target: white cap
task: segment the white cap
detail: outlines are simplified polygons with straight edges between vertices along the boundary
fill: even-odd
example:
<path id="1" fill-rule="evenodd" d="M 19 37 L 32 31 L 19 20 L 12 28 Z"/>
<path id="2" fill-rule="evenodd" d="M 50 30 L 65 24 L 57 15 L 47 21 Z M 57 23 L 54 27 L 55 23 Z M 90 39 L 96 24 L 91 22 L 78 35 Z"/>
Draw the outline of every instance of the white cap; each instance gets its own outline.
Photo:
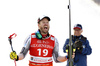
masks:
<path id="1" fill-rule="evenodd" d="M 40 16 L 38 19 L 38 24 L 42 19 L 47 18 L 49 22 L 51 20 L 48 16 L 42 15 L 44 16 Z"/>

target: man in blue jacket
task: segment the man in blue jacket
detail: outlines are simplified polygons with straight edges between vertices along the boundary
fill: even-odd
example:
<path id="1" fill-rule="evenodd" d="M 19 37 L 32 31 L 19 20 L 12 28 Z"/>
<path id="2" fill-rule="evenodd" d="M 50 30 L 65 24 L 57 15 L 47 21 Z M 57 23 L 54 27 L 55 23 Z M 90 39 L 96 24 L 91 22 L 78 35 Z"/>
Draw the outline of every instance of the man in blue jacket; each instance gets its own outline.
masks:
<path id="1" fill-rule="evenodd" d="M 74 66 L 87 66 L 87 55 L 90 55 L 92 52 L 91 45 L 90 47 L 89 42 L 86 37 L 84 37 L 81 33 L 83 32 L 82 27 L 82 25 L 80 24 L 76 24 L 73 29 L 74 29 L 74 35 L 72 35 L 72 41 L 76 48 L 74 62 Z M 67 47 L 69 43 L 69 39 L 67 39 L 64 45 L 63 50 L 65 54 L 66 52 L 66 45 Z M 69 66 L 69 62 L 67 62 L 67 66 Z"/>

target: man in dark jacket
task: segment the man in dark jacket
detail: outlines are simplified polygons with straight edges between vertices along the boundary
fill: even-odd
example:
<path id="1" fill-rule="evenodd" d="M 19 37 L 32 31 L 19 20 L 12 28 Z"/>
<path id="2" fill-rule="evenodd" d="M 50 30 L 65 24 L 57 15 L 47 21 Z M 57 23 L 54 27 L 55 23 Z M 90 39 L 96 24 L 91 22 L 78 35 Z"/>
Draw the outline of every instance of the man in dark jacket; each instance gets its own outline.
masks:
<path id="1" fill-rule="evenodd" d="M 91 45 L 90 47 L 89 42 L 86 37 L 84 37 L 81 33 L 83 32 L 82 27 L 82 25 L 80 24 L 76 24 L 73 29 L 74 29 L 74 35 L 72 35 L 72 41 L 76 48 L 74 62 L 74 66 L 87 66 L 87 55 L 90 55 L 92 52 Z M 66 52 L 66 45 L 67 47 L 69 43 L 69 39 L 67 39 L 64 45 L 63 50 L 65 54 Z M 67 66 L 69 66 L 69 62 L 67 62 Z"/>

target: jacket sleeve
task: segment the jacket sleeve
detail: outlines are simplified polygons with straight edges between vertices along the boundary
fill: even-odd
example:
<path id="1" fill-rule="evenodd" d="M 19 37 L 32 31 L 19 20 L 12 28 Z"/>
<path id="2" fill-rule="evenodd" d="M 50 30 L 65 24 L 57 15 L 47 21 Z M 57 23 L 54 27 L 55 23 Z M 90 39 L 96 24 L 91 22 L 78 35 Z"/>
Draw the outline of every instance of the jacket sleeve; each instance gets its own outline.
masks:
<path id="1" fill-rule="evenodd" d="M 24 57 L 24 59 L 30 47 L 31 37 L 31 35 L 29 35 L 25 40 L 24 45 L 19 55 L 21 55 L 21 53 Z"/>
<path id="2" fill-rule="evenodd" d="M 53 56 L 54 60 L 56 63 L 61 62 L 56 59 L 60 56 L 59 53 L 59 44 L 57 39 L 55 37 L 55 45 L 53 51 Z"/>
<path id="3" fill-rule="evenodd" d="M 63 47 L 63 52 L 66 53 L 66 45 L 70 44 L 69 43 L 69 39 L 68 38 L 65 42 L 64 46 Z"/>
<path id="4" fill-rule="evenodd" d="M 92 49 L 90 45 L 89 46 L 89 42 L 90 41 L 86 40 L 86 44 L 84 46 L 83 44 L 83 49 L 82 54 L 89 55 L 92 53 Z"/>

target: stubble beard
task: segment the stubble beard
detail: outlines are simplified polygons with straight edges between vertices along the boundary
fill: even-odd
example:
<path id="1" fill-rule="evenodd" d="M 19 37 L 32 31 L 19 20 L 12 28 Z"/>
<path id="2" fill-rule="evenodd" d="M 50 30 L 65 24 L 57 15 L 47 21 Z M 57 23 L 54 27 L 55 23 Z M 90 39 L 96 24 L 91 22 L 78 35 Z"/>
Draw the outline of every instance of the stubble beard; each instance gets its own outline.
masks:
<path id="1" fill-rule="evenodd" d="M 43 28 L 40 29 L 41 34 L 48 34 L 49 29 L 46 30 Z"/>

